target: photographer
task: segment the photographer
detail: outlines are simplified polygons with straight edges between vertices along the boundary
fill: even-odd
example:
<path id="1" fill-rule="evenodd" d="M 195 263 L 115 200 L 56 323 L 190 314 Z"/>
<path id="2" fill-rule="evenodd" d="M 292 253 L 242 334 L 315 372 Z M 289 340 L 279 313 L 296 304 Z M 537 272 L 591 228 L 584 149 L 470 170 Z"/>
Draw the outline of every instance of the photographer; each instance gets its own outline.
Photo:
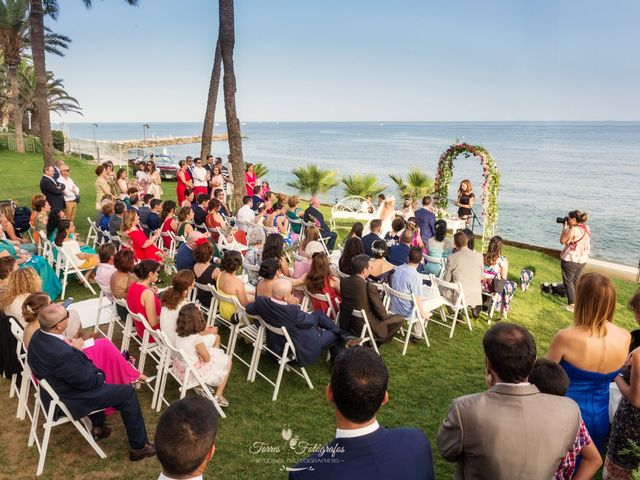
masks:
<path id="1" fill-rule="evenodd" d="M 589 228 L 586 224 L 588 217 L 586 211 L 585 213 L 575 210 L 568 213 L 568 217 L 556 219 L 558 223 L 563 223 L 563 229 L 559 242 L 565 246 L 560 255 L 563 281 L 568 301 L 567 310 L 573 312 L 574 308 L 576 283 L 588 259 L 590 251 L 590 245 L 591 233 Z"/>

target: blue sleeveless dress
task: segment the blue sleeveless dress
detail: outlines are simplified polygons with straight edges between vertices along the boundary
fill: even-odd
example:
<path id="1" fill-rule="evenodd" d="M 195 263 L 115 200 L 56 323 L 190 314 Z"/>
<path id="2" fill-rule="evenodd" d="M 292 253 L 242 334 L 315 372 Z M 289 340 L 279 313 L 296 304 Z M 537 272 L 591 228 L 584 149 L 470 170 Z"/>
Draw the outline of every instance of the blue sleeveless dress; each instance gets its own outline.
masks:
<path id="1" fill-rule="evenodd" d="M 572 398 L 579 406 L 584 423 L 598 450 L 602 450 L 604 440 L 609 431 L 608 405 L 609 401 L 609 385 L 619 373 L 620 369 L 606 374 L 584 370 L 574 366 L 563 359 L 560 363 L 569 377 L 570 383 L 567 397 Z"/>

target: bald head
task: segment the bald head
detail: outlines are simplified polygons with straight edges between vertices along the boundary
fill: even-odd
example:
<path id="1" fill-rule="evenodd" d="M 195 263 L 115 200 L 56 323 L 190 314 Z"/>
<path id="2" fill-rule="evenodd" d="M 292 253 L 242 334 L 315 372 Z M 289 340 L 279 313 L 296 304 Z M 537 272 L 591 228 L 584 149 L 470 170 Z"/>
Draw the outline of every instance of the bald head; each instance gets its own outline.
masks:
<path id="1" fill-rule="evenodd" d="M 278 279 L 273 282 L 272 287 L 272 295 L 273 297 L 281 300 L 288 296 L 292 291 L 292 286 L 289 280 L 283 279 Z"/>
<path id="2" fill-rule="evenodd" d="M 318 198 L 316 197 L 312 197 L 310 201 L 310 205 L 316 208 L 320 206 L 320 202 Z"/>
<path id="3" fill-rule="evenodd" d="M 66 329 L 66 325 L 64 321 L 68 318 L 68 313 L 64 306 L 60 304 L 52 304 L 43 308 L 38 314 L 38 320 L 40 327 L 43 331 L 51 331 L 53 328 L 57 330 L 63 331 Z"/>

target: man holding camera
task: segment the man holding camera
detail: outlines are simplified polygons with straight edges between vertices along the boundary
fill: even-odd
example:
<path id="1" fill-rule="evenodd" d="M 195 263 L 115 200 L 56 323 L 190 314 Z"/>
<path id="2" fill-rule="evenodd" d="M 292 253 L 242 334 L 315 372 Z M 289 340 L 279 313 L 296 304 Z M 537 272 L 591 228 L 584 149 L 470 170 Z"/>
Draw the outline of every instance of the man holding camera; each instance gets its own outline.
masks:
<path id="1" fill-rule="evenodd" d="M 568 213 L 568 216 L 563 218 L 557 218 L 555 222 L 563 224 L 563 230 L 560 237 L 560 243 L 564 245 L 563 249 L 560 256 L 563 281 L 568 301 L 567 310 L 573 313 L 575 300 L 575 292 L 578 279 L 587 262 L 590 251 L 590 243 L 591 233 L 589 228 L 586 224 L 588 217 L 587 213 L 575 210 Z"/>

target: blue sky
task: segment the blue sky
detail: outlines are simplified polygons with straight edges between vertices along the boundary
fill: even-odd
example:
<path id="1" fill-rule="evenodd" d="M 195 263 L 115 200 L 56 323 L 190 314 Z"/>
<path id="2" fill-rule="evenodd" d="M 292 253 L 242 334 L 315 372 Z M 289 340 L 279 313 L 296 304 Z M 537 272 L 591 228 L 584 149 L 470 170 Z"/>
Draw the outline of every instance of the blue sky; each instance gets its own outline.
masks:
<path id="1" fill-rule="evenodd" d="M 639 120 L 640 46 L 640 3 L 635 0 L 453 0 L 441 1 L 395 0 L 236 0 L 236 64 L 238 113 L 241 121 L 463 120 Z M 81 101 L 85 117 L 67 116 L 66 121 L 112 122 L 121 121 L 199 121 L 203 116 L 218 26 L 216 0 L 140 0 L 140 7 L 130 7 L 118 0 L 94 1 L 93 10 L 85 10 L 82 0 L 64 0 L 58 22 L 48 21 L 53 30 L 71 36 L 74 42 L 65 58 L 48 57 L 48 67 L 64 80 L 67 90 Z"/>

